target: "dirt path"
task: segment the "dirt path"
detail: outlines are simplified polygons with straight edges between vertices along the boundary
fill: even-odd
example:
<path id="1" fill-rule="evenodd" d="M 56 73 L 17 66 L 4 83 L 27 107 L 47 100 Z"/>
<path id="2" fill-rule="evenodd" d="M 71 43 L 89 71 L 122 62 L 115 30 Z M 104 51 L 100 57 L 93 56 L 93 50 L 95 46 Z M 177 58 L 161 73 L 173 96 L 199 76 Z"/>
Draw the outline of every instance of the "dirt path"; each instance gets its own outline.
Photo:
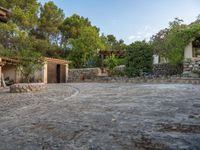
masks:
<path id="1" fill-rule="evenodd" d="M 12 149 L 27 150 L 54 149 L 79 150 L 109 150 L 113 149 L 117 150 L 126 149 L 124 150 L 141 149 L 192 149 L 190 150 L 200 149 L 200 86 L 196 85 L 150 84 L 111 84 L 89 83 L 49 85 L 47 91 L 37 93 L 19 94 L 11 94 L 4 91 L 0 91 L 0 150 Z"/>

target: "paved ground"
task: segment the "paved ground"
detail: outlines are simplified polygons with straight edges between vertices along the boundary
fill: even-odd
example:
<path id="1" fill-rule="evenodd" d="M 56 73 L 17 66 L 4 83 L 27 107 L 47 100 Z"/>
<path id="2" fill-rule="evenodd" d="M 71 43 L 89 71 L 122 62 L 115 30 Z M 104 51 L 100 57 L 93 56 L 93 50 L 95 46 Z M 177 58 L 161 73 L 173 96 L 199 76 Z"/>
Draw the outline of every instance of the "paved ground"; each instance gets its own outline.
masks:
<path id="1" fill-rule="evenodd" d="M 5 91 L 0 90 L 0 150 L 35 150 L 46 149 L 87 150 L 114 150 L 167 149 L 183 149 L 200 150 L 200 86 L 196 85 L 150 84 L 145 85 L 125 84 L 78 83 L 75 84 L 48 85 L 47 91 L 37 93 L 21 94 L 10 94 Z"/>

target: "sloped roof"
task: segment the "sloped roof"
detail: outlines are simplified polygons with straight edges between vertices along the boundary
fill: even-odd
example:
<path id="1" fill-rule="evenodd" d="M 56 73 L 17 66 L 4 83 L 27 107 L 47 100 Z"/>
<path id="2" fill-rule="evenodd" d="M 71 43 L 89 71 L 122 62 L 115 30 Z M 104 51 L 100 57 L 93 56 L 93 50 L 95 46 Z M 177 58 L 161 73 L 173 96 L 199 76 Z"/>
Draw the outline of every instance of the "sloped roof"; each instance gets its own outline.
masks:
<path id="1" fill-rule="evenodd" d="M 58 64 L 63 65 L 70 64 L 71 62 L 71 61 L 60 59 L 46 57 L 45 56 L 44 61 L 46 61 L 48 63 Z M 20 59 L 30 60 L 31 62 L 31 58 L 18 58 L 20 57 L 16 58 L 18 57 L 14 58 L 2 57 L 0 55 L 0 59 L 2 59 L 2 61 L 0 61 L 0 65 L 2 65 L 6 63 L 18 63 Z"/>
<path id="2" fill-rule="evenodd" d="M 7 9 L 1 6 L 0 5 L 0 10 L 1 10 L 7 13 L 10 13 L 10 10 Z"/>
<path id="3" fill-rule="evenodd" d="M 61 64 L 61 65 L 70 64 L 71 62 L 67 60 L 59 59 L 53 58 L 45 57 L 45 61 L 49 62 L 47 63 Z"/>
<path id="4" fill-rule="evenodd" d="M 19 61 L 15 59 L 13 59 L 6 57 L 0 57 L 1 61 L 0 62 L 0 66 L 4 65 L 8 63 L 17 64 Z"/>

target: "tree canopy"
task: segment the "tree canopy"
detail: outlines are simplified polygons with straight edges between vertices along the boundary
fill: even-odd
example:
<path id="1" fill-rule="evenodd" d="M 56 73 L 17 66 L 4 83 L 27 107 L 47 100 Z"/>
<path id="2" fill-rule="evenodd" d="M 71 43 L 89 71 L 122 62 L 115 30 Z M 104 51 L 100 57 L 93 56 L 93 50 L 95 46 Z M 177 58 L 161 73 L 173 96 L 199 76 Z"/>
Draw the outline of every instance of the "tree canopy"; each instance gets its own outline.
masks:
<path id="1" fill-rule="evenodd" d="M 61 24 L 59 28 L 61 32 L 62 38 L 62 44 L 70 42 L 69 41 L 69 39 L 75 39 L 79 38 L 80 35 L 83 28 L 90 27 L 95 27 L 97 30 L 97 27 L 91 25 L 91 23 L 88 18 L 85 18 L 76 14 L 75 14 L 71 16 L 66 18 L 62 24 Z"/>
<path id="2" fill-rule="evenodd" d="M 126 49 L 126 45 L 122 39 L 121 39 L 118 41 L 114 35 L 111 34 L 106 36 L 104 35 L 101 36 L 101 37 L 105 44 L 106 51 L 107 50 L 125 50 Z"/>
<path id="3" fill-rule="evenodd" d="M 64 15 L 63 10 L 62 10 L 55 5 L 52 1 L 45 3 L 43 7 L 41 7 L 40 12 L 40 16 L 38 24 L 38 28 L 37 30 L 39 33 L 39 38 L 43 39 L 43 38 L 50 41 L 55 40 L 55 41 L 59 39 L 55 38 L 58 36 L 59 32 L 60 32 L 58 27 L 61 25 L 64 19 Z"/>
<path id="4" fill-rule="evenodd" d="M 0 2 L 0 6 L 2 6 L 6 8 L 11 10 L 11 16 L 10 18 L 11 22 L 12 22 L 17 25 L 19 29 L 25 30 L 29 30 L 29 31 L 37 24 L 38 20 L 38 14 L 40 5 L 37 0 L 2 0 Z"/>
<path id="5" fill-rule="evenodd" d="M 72 51 L 69 58 L 73 61 L 73 66 L 77 68 L 84 67 L 86 67 L 90 60 L 95 57 L 98 53 L 99 50 L 104 49 L 104 44 L 102 40 L 99 35 L 99 31 L 96 28 L 92 27 L 85 27 L 87 28 L 82 28 L 81 32 L 80 30 L 80 34 L 79 38 L 75 39 L 71 39 L 70 43 L 72 46 Z"/>

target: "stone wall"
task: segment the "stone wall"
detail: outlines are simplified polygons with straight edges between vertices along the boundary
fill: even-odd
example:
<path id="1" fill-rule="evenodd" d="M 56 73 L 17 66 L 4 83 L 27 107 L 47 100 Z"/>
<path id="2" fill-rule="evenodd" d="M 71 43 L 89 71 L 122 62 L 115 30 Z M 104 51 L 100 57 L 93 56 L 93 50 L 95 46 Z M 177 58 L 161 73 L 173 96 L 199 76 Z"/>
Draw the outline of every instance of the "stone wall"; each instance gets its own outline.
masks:
<path id="1" fill-rule="evenodd" d="M 191 77 L 199 77 L 200 71 L 200 58 L 196 58 L 192 59 L 186 59 L 184 62 L 184 76 Z"/>
<path id="2" fill-rule="evenodd" d="M 200 78 L 190 78 L 176 77 L 145 77 L 132 78 L 122 77 L 107 77 L 99 76 L 92 80 L 87 80 L 87 82 L 92 82 L 109 83 L 131 83 L 140 84 L 149 83 L 162 84 L 166 84 L 170 83 L 175 84 L 200 84 Z"/>
<path id="3" fill-rule="evenodd" d="M 10 86 L 10 92 L 13 93 L 18 93 L 33 92 L 40 91 L 46 88 L 46 85 L 43 83 L 21 83 L 19 84 L 15 84 Z"/>
<path id="4" fill-rule="evenodd" d="M 153 67 L 153 74 L 156 76 L 170 76 L 175 75 L 182 74 L 183 70 L 183 69 L 182 65 L 177 66 L 169 64 L 155 64 Z"/>
<path id="5" fill-rule="evenodd" d="M 86 68 L 84 69 L 69 69 L 68 80 L 70 82 L 78 82 L 90 79 L 91 80 L 95 78 L 97 78 L 95 77 L 101 75 L 101 69 L 99 68 Z"/>

